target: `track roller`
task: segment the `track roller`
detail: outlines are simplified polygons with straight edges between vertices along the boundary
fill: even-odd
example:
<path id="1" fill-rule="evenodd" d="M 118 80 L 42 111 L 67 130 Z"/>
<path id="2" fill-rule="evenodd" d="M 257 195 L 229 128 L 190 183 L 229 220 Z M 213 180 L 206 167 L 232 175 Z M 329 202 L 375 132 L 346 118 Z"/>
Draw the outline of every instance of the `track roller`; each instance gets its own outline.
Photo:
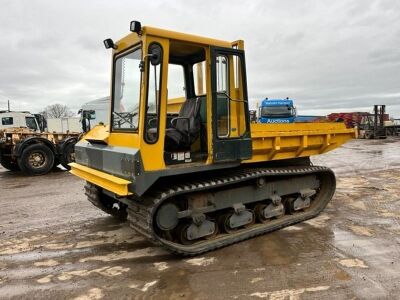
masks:
<path id="1" fill-rule="evenodd" d="M 315 195 L 316 194 L 316 190 L 310 189 L 304 189 L 306 190 L 301 190 L 300 193 L 299 197 L 295 198 L 291 198 L 287 203 L 288 211 L 291 215 L 297 211 L 303 211 L 311 206 L 311 197 Z"/>
<path id="2" fill-rule="evenodd" d="M 285 209 L 282 203 L 277 204 L 279 205 L 275 205 L 272 203 L 268 204 L 257 204 L 255 207 L 255 213 L 258 221 L 262 223 L 266 223 L 273 219 L 273 218 L 277 219 L 284 216 L 285 214 Z"/>
<path id="3" fill-rule="evenodd" d="M 199 224 L 191 223 L 184 223 L 178 226 L 177 229 L 178 239 L 184 244 L 190 244 L 201 238 L 205 238 L 213 236 L 217 234 L 217 225 L 212 221 L 206 219 Z"/>
<path id="4" fill-rule="evenodd" d="M 219 218 L 219 225 L 222 230 L 227 233 L 232 233 L 236 231 L 238 229 L 244 226 L 252 224 L 255 222 L 255 218 L 254 214 L 251 210 L 245 209 L 238 212 L 230 212 L 223 215 Z"/>

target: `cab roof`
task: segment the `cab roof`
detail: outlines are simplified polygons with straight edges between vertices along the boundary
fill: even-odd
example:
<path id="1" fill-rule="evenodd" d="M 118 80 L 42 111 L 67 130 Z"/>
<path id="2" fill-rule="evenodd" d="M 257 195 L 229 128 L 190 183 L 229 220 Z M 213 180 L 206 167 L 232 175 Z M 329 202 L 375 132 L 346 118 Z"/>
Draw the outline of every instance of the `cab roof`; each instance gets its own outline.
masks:
<path id="1" fill-rule="evenodd" d="M 209 46 L 223 47 L 227 48 L 231 48 L 233 43 L 244 42 L 241 40 L 232 42 L 200 36 L 184 33 L 158 28 L 148 26 L 144 26 L 142 29 L 141 36 L 136 33 L 131 33 L 126 36 L 118 41 L 117 40 L 118 50 L 115 51 L 118 52 L 125 50 L 128 47 L 141 41 L 146 35 L 159 37 L 177 41 L 199 44 Z"/>

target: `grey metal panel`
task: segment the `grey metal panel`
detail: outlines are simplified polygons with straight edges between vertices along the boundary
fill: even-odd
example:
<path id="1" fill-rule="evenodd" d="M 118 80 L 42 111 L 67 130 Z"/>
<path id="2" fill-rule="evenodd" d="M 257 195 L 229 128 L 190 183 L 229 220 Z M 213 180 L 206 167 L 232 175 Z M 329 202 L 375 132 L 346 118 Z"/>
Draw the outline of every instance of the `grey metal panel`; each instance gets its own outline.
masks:
<path id="1" fill-rule="evenodd" d="M 117 147 L 99 144 L 92 144 L 81 140 L 75 147 L 76 162 L 101 171 L 114 175 L 128 179 L 134 179 L 135 175 L 135 161 L 139 159 L 139 150 L 135 148 L 121 147 Z"/>
<path id="2" fill-rule="evenodd" d="M 217 169 L 221 169 L 238 166 L 240 162 L 222 163 L 210 165 L 181 166 L 158 171 L 145 172 L 141 158 L 139 149 L 135 148 L 121 147 L 99 144 L 92 144 L 85 141 L 81 141 L 75 145 L 75 154 L 77 163 L 118 177 L 126 179 L 133 182 L 129 186 L 129 190 L 139 196 L 143 194 L 161 177 L 192 173 Z"/>

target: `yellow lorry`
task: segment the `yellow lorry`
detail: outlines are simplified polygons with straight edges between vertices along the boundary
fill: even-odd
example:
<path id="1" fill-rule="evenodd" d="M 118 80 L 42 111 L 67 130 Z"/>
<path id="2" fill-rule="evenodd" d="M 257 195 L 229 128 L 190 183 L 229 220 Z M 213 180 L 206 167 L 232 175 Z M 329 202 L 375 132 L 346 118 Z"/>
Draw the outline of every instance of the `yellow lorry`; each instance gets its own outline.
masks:
<path id="1" fill-rule="evenodd" d="M 106 126 L 96 126 L 75 145 L 75 163 L 70 164 L 71 173 L 87 181 L 85 188 L 89 201 L 114 217 L 128 221 L 131 227 L 152 241 L 182 255 L 196 255 L 309 219 L 318 215 L 332 198 L 335 190 L 335 176 L 329 168 L 311 165 L 309 157 L 333 150 L 355 136 L 354 129 L 347 129 L 343 123 L 250 124 L 249 114 L 244 44 L 242 40 L 230 42 L 144 26 L 134 20 L 130 27 L 131 33 L 117 42 L 110 39 L 104 41 L 106 48 L 113 49 L 110 117 L 112 122 Z"/>

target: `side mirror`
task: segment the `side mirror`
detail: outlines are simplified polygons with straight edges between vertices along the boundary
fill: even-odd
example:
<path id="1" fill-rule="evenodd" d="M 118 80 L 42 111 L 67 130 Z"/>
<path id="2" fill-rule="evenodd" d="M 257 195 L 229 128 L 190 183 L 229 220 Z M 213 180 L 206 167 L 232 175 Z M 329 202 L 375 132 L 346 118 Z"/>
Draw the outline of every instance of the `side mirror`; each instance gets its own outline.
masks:
<path id="1" fill-rule="evenodd" d="M 144 72 L 145 66 L 145 59 L 148 58 L 151 64 L 151 65 L 156 66 L 160 64 L 162 60 L 162 49 L 160 45 L 156 44 L 151 44 L 149 48 L 149 54 L 145 55 L 143 60 L 141 60 L 139 64 L 139 68 L 141 72 Z"/>
<path id="2" fill-rule="evenodd" d="M 158 65 L 161 63 L 162 57 L 162 49 L 160 45 L 156 44 L 152 44 L 149 49 L 150 63 L 154 66 Z"/>

